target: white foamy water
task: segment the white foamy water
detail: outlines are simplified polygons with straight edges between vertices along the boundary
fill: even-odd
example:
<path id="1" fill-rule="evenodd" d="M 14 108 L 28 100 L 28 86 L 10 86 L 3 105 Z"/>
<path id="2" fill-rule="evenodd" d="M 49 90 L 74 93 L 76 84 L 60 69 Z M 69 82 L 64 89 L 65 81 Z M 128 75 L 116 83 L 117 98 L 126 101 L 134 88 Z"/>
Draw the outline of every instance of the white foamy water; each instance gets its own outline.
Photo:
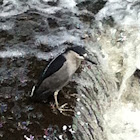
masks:
<path id="1" fill-rule="evenodd" d="M 21 50 L 8 50 L 6 51 L 0 51 L 0 58 L 6 58 L 19 57 L 24 57 L 27 53 L 25 51 Z"/>
<path id="2" fill-rule="evenodd" d="M 10 17 L 16 15 L 18 15 L 27 11 L 30 9 L 36 9 L 38 11 L 48 14 L 52 14 L 58 11 L 63 9 L 64 8 L 71 10 L 74 10 L 74 8 L 76 4 L 75 0 L 60 0 L 58 4 L 58 6 L 53 6 L 53 7 L 41 2 L 42 1 L 36 0 L 27 0 L 26 2 L 17 0 L 3 0 L 3 4 L 0 8 L 0 17 Z M 46 3 L 51 0 L 44 0 L 45 3 L 46 1 Z"/>
<path id="3" fill-rule="evenodd" d="M 21 14 L 29 10 L 33 10 L 31 9 L 38 11 L 41 15 L 41 13 L 45 13 L 47 15 L 53 14 L 59 11 L 59 10 L 63 10 L 73 12 L 75 8 L 76 3 L 75 0 L 61 0 L 59 1 L 57 6 L 51 6 L 46 3 L 51 1 L 54 2 L 56 1 L 52 0 L 41 0 L 43 1 L 37 0 L 29 0 L 25 1 L 15 0 L 3 0 L 3 3 L 0 8 L 0 18 L 6 18 L 11 19 L 17 15 Z M 72 42 L 77 44 L 82 41 L 80 41 L 80 38 L 77 34 L 77 36 L 70 32 L 65 31 L 62 30 L 67 30 L 65 28 L 61 30 L 61 31 L 57 33 L 57 31 L 54 33 L 47 35 L 36 35 L 32 37 L 35 39 L 34 46 L 42 44 L 52 46 L 50 47 L 54 47 L 62 44 L 65 42 Z M 47 53 L 47 54 L 43 52 L 35 50 L 33 48 L 29 49 L 28 47 L 29 51 L 23 49 L 21 50 L 12 49 L 14 50 L 0 51 L 0 56 L 1 58 L 20 57 L 26 56 L 27 54 L 30 55 L 34 54 L 37 58 L 42 59 L 46 59 L 46 60 L 50 59 L 51 56 L 52 58 L 52 54 Z M 16 20 L 4 20 L 4 22 L 0 22 L 0 29 L 5 30 L 9 30 L 15 27 L 16 26 L 15 21 Z M 56 54 L 54 51 L 53 58 Z"/>
<path id="4" fill-rule="evenodd" d="M 18 0 L 3 0 L 3 4 L 1 8 L 0 6 L 0 17 L 9 17 L 20 14 L 27 11 L 29 8 L 26 4 Z"/>
<path id="5" fill-rule="evenodd" d="M 139 26 L 140 24 L 140 9 L 139 11 L 140 5 L 139 0 L 108 0 L 108 2 L 107 2 L 105 7 L 99 12 L 96 18 L 97 19 L 99 20 L 105 17 L 107 17 L 112 16 L 117 24 L 124 26 L 125 25 L 132 25 Z"/>
<path id="6" fill-rule="evenodd" d="M 37 57 L 39 59 L 48 61 L 53 58 L 60 54 L 61 52 L 62 54 L 63 49 L 57 50 L 57 49 L 51 52 L 46 52 L 36 51 L 38 50 L 29 52 L 22 50 L 12 50 L 0 51 L 0 58 L 11 58 L 15 57 L 19 58 L 22 57 L 26 57 L 30 55 L 32 56 L 33 55 Z"/>
<path id="7" fill-rule="evenodd" d="M 96 20 L 98 20 L 101 33 L 98 37 L 99 44 L 101 45 L 101 49 L 104 56 L 105 62 L 106 60 L 105 71 L 111 74 L 118 82 L 120 86 L 118 90 L 110 95 L 117 98 L 111 104 L 111 105 L 106 112 L 104 116 L 105 120 L 105 125 L 107 132 L 109 140 L 140 140 L 140 119 L 139 121 L 140 113 L 140 86 L 138 78 L 134 77 L 134 73 L 136 69 L 140 69 L 140 29 L 140 4 L 138 0 L 131 0 L 127 1 L 119 0 L 108 0 L 105 7 L 96 15 Z M 109 18 L 110 15 L 114 21 L 114 26 L 110 27 L 109 25 L 104 25 L 101 21 L 105 19 Z"/>
<path id="8" fill-rule="evenodd" d="M 66 8 L 73 9 L 76 5 L 76 4 L 75 0 L 60 0 L 60 6 Z"/>
<path id="9" fill-rule="evenodd" d="M 65 31 L 61 31 L 61 32 L 56 33 L 58 34 L 44 35 L 34 37 L 36 38 L 36 44 L 40 44 L 40 43 L 44 44 L 48 44 L 48 45 L 53 47 L 56 46 L 60 45 L 67 41 L 68 42 L 76 43 L 77 44 L 81 42 L 80 37 L 78 36 L 74 36 L 71 34 Z"/>
<path id="10" fill-rule="evenodd" d="M 117 103 L 113 105 L 113 109 L 108 110 L 104 117 L 106 121 L 106 125 L 108 132 L 107 130 L 108 138 L 110 140 L 139 140 L 140 138 L 140 119 L 139 121 L 140 116 L 140 112 L 139 110 L 134 108 L 132 104 L 123 104 L 123 103 L 118 105 Z"/>
<path id="11" fill-rule="evenodd" d="M 14 27 L 14 23 L 7 21 L 9 22 L 0 23 L 0 29 L 5 30 L 9 30 L 13 28 Z"/>
<path id="12" fill-rule="evenodd" d="M 35 0 L 31 0 L 26 3 L 31 7 L 29 8 L 36 9 L 38 11 L 39 11 L 43 13 L 49 14 L 53 14 L 62 9 L 61 7 L 56 6 L 52 7 L 48 5 L 44 5 L 46 4 L 40 2 L 40 1 Z"/>

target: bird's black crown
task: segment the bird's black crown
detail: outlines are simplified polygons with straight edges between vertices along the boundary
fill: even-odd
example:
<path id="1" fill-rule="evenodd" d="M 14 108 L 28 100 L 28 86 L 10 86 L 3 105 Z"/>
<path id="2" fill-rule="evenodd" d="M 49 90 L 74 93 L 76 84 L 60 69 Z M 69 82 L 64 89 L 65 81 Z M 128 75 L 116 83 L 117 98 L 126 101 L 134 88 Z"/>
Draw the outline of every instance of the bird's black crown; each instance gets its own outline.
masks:
<path id="1" fill-rule="evenodd" d="M 87 53 L 84 47 L 76 46 L 75 47 L 71 47 L 67 48 L 65 52 L 72 51 L 76 52 L 77 53 L 81 56 L 82 56 L 86 53 Z"/>

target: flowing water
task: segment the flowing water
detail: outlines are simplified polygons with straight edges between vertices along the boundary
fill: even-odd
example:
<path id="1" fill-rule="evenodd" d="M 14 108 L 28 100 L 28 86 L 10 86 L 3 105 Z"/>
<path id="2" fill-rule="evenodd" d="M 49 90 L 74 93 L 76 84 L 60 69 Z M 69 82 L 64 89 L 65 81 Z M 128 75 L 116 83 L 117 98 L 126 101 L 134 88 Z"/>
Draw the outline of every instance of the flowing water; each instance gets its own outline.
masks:
<path id="1" fill-rule="evenodd" d="M 140 18 L 140 14 L 139 9 L 140 5 L 139 1 L 135 0 L 129 0 L 125 1 L 121 0 L 109 0 L 104 7 L 96 16 L 96 20 L 100 23 L 98 23 L 101 32 L 99 36 L 98 35 L 98 40 L 102 47 L 102 52 L 104 56 L 106 63 L 106 71 L 112 75 L 118 86 L 118 89 L 114 95 L 115 100 L 106 112 L 104 116 L 106 121 L 106 125 L 108 133 L 108 140 L 136 140 L 140 139 L 140 122 L 138 118 L 140 117 L 140 102 L 139 104 L 140 98 L 140 85 L 139 81 L 140 57 L 140 26 L 139 22 Z M 103 24 L 103 21 L 108 24 Z"/>
<path id="2" fill-rule="evenodd" d="M 68 139 L 72 140 L 72 134 L 75 133 L 73 129 L 73 116 L 66 116 L 54 111 L 54 101 L 52 97 L 49 103 L 34 103 L 30 102 L 29 97 L 32 87 L 37 81 L 41 73 L 50 60 L 60 53 L 69 46 L 86 46 L 90 53 L 94 53 L 97 55 L 100 62 L 100 68 L 108 77 L 108 81 L 113 81 L 116 86 L 109 95 L 111 102 L 106 108 L 104 115 L 104 128 L 107 134 L 108 140 L 140 140 L 140 123 L 139 119 L 140 115 L 140 107 L 139 103 L 140 99 L 140 88 L 139 81 L 140 75 L 139 71 L 140 65 L 140 59 L 139 32 L 140 26 L 139 22 L 140 18 L 139 11 L 140 4 L 138 0 L 110 0 L 106 1 L 100 0 L 31 0 L 1 0 L 0 3 L 0 139 L 6 140 L 7 139 L 13 140 L 26 139 L 47 139 L 51 140 L 64 139 L 64 140 Z M 85 83 L 79 78 L 82 67 L 59 95 L 60 105 L 66 102 L 75 107 L 79 99 L 74 98 L 71 94 L 77 92 L 76 83 L 80 83 L 81 85 L 92 84 L 92 81 Z M 88 41 L 89 37 L 91 37 L 92 41 Z M 65 93 L 69 93 L 67 97 Z"/>

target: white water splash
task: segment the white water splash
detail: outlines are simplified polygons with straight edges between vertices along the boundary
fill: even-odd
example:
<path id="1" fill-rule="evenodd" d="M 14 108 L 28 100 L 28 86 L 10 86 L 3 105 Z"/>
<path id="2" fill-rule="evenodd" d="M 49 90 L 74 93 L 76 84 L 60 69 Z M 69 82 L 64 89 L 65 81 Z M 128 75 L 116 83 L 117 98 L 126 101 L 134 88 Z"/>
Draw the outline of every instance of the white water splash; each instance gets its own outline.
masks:
<path id="1" fill-rule="evenodd" d="M 76 4 L 75 0 L 60 0 L 60 6 L 66 8 L 73 9 L 76 5 Z"/>
<path id="2" fill-rule="evenodd" d="M 12 19 L 12 16 L 17 15 L 18 15 L 27 11 L 30 9 L 36 10 L 40 12 L 40 13 L 51 14 L 55 13 L 60 10 L 65 10 L 72 11 L 74 8 L 76 4 L 75 0 L 70 1 L 70 0 L 59 1 L 58 4 L 58 6 L 50 6 L 46 3 L 49 1 L 52 1 L 50 0 L 43 0 L 45 1 L 33 0 L 22 1 L 16 0 L 3 0 L 3 3 L 0 8 L 0 17 L 6 19 L 4 18 Z M 55 47 L 64 43 L 65 42 L 70 42 L 78 44 L 80 41 L 81 43 L 80 38 L 78 35 L 74 35 L 75 33 L 75 29 L 72 33 L 72 29 L 70 32 L 64 31 L 67 29 L 63 28 L 60 32 L 53 33 L 50 35 L 36 35 L 35 38 L 35 45 L 44 44 L 53 47 Z M 39 51 L 33 50 L 33 48 L 32 48 L 28 50 L 19 50 L 13 49 L 4 51 L 0 51 L 0 57 L 2 58 L 19 57 L 23 57 L 27 55 L 32 55 L 34 54 L 37 58 L 41 59 L 48 60 L 52 57 L 52 53 L 50 54 Z M 5 19 L 3 23 L 2 21 L 0 24 L 0 29 L 4 30 L 8 30 L 14 28 L 15 25 L 14 20 L 9 20 L 5 21 Z M 54 55 L 59 54 L 54 52 L 53 55 L 54 58 Z M 53 1 L 55 0 L 51 0 Z"/>
<path id="3" fill-rule="evenodd" d="M 96 17 L 96 19 L 100 20 L 104 18 L 105 17 L 107 17 L 112 16 L 117 24 L 124 26 L 125 25 L 131 25 L 140 26 L 140 9 L 139 11 L 140 5 L 139 0 L 130 0 L 132 1 L 128 0 L 108 0 L 108 2 L 107 2 L 105 7 L 101 10 L 100 11 Z"/>
<path id="4" fill-rule="evenodd" d="M 14 23 L 7 21 L 9 22 L 0 23 L 0 29 L 5 30 L 9 30 L 13 28 L 14 27 Z"/>
<path id="5" fill-rule="evenodd" d="M 38 35 L 34 38 L 36 38 L 36 44 L 41 44 L 39 43 L 44 44 L 46 44 L 53 47 L 63 44 L 65 42 L 70 42 L 75 43 L 77 44 L 81 42 L 80 38 L 79 36 L 75 36 L 65 31 L 62 31 L 55 34 L 45 35 Z"/>
<path id="6" fill-rule="evenodd" d="M 0 17 L 10 17 L 12 16 L 21 14 L 29 10 L 30 9 L 36 9 L 38 11 L 49 14 L 53 14 L 60 10 L 65 9 L 72 10 L 70 11 L 75 11 L 75 7 L 76 3 L 75 0 L 60 0 L 58 4 L 58 6 L 53 6 L 53 7 L 48 5 L 47 2 L 51 0 L 45 0 L 43 1 L 47 3 L 46 4 L 41 2 L 42 1 L 36 0 L 27 0 L 26 2 L 17 0 L 3 0 L 3 3 L 1 7 L 0 8 Z"/>
<path id="7" fill-rule="evenodd" d="M 119 98 L 121 100 L 113 101 L 111 107 L 108 108 L 104 116 L 105 118 L 105 127 L 107 131 L 108 137 L 109 140 L 140 140 L 140 123 L 139 119 L 140 115 L 140 88 L 139 79 L 133 75 L 136 69 L 140 69 L 140 31 L 139 33 L 140 27 L 140 9 L 139 11 L 140 4 L 138 0 L 131 0 L 127 1 L 119 0 L 108 0 L 105 7 L 96 15 L 96 18 L 99 22 L 99 26 L 101 33 L 98 37 L 98 40 L 101 47 L 104 58 L 106 60 L 106 64 L 105 71 L 112 74 L 117 80 L 120 85 L 117 93 L 117 91 L 111 94 L 111 96 Z M 114 21 L 114 26 L 110 27 L 109 25 L 102 24 L 102 20 L 109 18 L 111 16 Z"/>
<path id="8" fill-rule="evenodd" d="M 62 8 L 57 6 L 53 6 L 53 7 L 46 4 L 39 2 L 41 1 L 35 0 L 31 0 L 27 2 L 30 7 L 30 8 L 35 9 L 38 11 L 42 12 L 43 13 L 49 14 L 53 14 L 62 9 Z"/>
<path id="9" fill-rule="evenodd" d="M 106 121 L 106 127 L 109 127 L 106 129 L 110 131 L 107 131 L 108 136 L 108 140 L 139 140 L 140 138 L 140 111 L 138 109 L 134 109 L 132 104 L 122 104 L 124 103 L 118 104 L 116 103 L 111 110 L 107 111 L 104 117 Z M 115 105 L 115 109 L 114 107 Z"/>
<path id="10" fill-rule="evenodd" d="M 0 9 L 0 17 L 9 17 L 20 14 L 25 12 L 30 8 L 23 2 L 21 2 L 17 0 L 4 0 L 3 3 L 2 7 Z"/>
<path id="11" fill-rule="evenodd" d="M 22 57 L 26 55 L 26 52 L 22 50 L 8 50 L 6 51 L 0 51 L 0 58 L 7 58 L 18 57 Z"/>

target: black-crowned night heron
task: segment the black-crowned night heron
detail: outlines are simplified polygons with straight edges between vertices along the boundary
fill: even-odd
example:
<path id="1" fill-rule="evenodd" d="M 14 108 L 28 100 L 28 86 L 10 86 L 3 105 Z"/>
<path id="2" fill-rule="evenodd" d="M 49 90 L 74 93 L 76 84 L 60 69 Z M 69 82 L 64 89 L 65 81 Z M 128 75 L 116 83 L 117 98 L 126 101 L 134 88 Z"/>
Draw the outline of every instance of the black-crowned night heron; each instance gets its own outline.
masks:
<path id="1" fill-rule="evenodd" d="M 40 79 L 37 84 L 33 87 L 31 94 L 31 98 L 34 100 L 39 101 L 47 100 L 47 99 L 50 95 L 54 94 L 55 104 L 56 104 L 56 108 L 62 113 L 62 111 L 67 111 L 69 110 L 65 108 L 65 104 L 59 107 L 59 105 L 57 99 L 58 92 L 67 84 L 72 76 L 78 68 L 80 65 L 82 60 L 86 60 L 92 63 L 93 64 L 97 64 L 87 58 L 87 54 L 85 49 L 81 47 L 70 47 L 72 48 L 67 48 L 64 53 L 61 54 L 51 61 L 44 71 Z"/>

